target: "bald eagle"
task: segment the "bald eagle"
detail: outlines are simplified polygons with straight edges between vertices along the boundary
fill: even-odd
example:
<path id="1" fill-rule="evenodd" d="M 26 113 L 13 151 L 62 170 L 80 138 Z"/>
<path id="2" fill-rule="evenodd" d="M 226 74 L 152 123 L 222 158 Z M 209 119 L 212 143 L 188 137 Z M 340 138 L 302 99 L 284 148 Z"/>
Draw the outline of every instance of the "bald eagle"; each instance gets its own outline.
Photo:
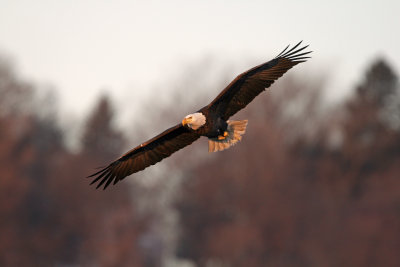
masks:
<path id="1" fill-rule="evenodd" d="M 267 62 L 252 68 L 236 77 L 211 103 L 192 114 L 187 115 L 183 118 L 182 122 L 166 130 L 160 134 L 132 149 L 105 167 L 88 177 L 95 177 L 91 184 L 99 182 L 96 189 L 104 184 L 104 189 L 108 187 L 112 181 L 115 184 L 129 175 L 140 171 L 168 157 L 173 153 L 191 144 L 202 136 L 208 137 L 209 152 L 214 152 L 226 149 L 240 141 L 246 130 L 247 120 L 237 121 L 228 120 L 229 118 L 248 104 L 258 95 L 272 84 L 287 71 L 294 66 L 305 61 L 310 56 L 306 56 L 313 51 L 303 52 L 309 46 L 300 47 L 300 42 L 288 51 L 289 45 L 278 55 L 273 59 Z"/>

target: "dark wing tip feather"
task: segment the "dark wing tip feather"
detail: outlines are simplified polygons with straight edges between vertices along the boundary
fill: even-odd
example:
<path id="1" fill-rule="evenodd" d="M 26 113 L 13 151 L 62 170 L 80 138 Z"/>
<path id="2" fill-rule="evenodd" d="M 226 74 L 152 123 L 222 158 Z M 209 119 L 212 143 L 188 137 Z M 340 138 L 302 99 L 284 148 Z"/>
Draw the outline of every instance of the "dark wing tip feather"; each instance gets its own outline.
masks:
<path id="1" fill-rule="evenodd" d="M 99 173 L 98 177 L 95 178 L 90 184 L 90 185 L 97 182 L 97 181 L 103 177 L 107 174 L 107 171 L 105 170 L 103 171 L 101 172 L 103 173 Z"/>
<path id="2" fill-rule="evenodd" d="M 299 43 L 298 43 L 293 47 L 287 51 L 286 51 L 289 46 L 288 46 L 277 56 L 274 58 L 283 58 L 288 59 L 292 61 L 298 62 L 302 62 L 306 61 L 304 60 L 311 57 L 306 57 L 304 56 L 313 52 L 311 51 L 301 52 L 310 46 L 308 45 L 306 45 L 302 47 L 299 47 L 302 42 L 301 40 Z"/>
<path id="3" fill-rule="evenodd" d="M 114 184 L 118 182 L 119 180 L 116 174 L 114 174 L 112 170 L 113 164 L 111 164 L 106 167 L 102 167 L 102 169 L 98 171 L 91 175 L 87 176 L 87 178 L 91 178 L 95 177 L 95 179 L 89 184 L 91 185 L 99 181 L 100 180 L 99 184 L 96 186 L 96 190 L 97 189 L 103 185 L 105 183 L 103 190 L 107 188 L 112 181 L 115 180 L 114 183 Z"/>
<path id="4" fill-rule="evenodd" d="M 303 42 L 301 41 L 298 43 L 283 55 L 290 55 L 292 53 L 296 53 L 296 51 L 295 51 L 294 50 Z M 302 49 L 306 48 L 308 46 L 301 48 Z M 294 51 L 295 52 L 291 52 L 293 51 Z"/>
<path id="5" fill-rule="evenodd" d="M 100 169 L 100 170 L 86 177 L 86 178 L 90 178 L 95 176 L 99 174 L 104 171 L 105 168 L 108 168 L 104 166 L 102 167 L 97 167 L 94 169 Z"/>
<path id="6" fill-rule="evenodd" d="M 115 176 L 113 175 L 111 175 L 108 179 L 103 189 L 104 190 L 109 186 L 113 179 L 117 179 L 113 177 Z"/>
<path id="7" fill-rule="evenodd" d="M 289 49 L 290 43 L 287 47 L 286 45 L 286 48 L 279 53 L 276 57 L 277 58 L 281 56 L 287 49 L 288 47 Z"/>
<path id="8" fill-rule="evenodd" d="M 285 58 L 291 59 L 295 58 L 299 58 L 300 57 L 311 53 L 313 51 L 306 51 L 308 52 L 299 53 L 301 54 L 296 54 L 288 56 L 285 56 Z"/>

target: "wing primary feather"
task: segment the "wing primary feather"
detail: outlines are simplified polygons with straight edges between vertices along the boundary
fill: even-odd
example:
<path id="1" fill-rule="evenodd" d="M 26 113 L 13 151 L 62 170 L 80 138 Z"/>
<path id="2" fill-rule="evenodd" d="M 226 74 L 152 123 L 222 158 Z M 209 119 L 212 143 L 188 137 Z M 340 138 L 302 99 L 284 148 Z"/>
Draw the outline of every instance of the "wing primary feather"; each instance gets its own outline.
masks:
<path id="1" fill-rule="evenodd" d="M 300 42 L 293 47 L 284 54 L 280 56 L 282 57 L 286 56 L 296 49 L 302 42 L 301 40 Z"/>
<path id="2" fill-rule="evenodd" d="M 98 167 L 95 169 L 100 169 L 100 168 L 102 169 L 93 174 L 86 177 L 86 178 L 90 178 L 95 176 L 99 174 L 104 171 L 107 167 L 110 167 L 108 166 L 106 167 Z"/>
<path id="3" fill-rule="evenodd" d="M 114 179 L 115 175 L 111 175 L 108 179 L 103 189 L 104 190 L 107 188 L 112 181 Z"/>
<path id="4" fill-rule="evenodd" d="M 102 171 L 104 172 L 102 173 L 95 179 L 90 183 L 90 185 L 97 182 L 97 181 L 103 177 L 108 173 L 108 169 L 103 169 Z"/>
<path id="5" fill-rule="evenodd" d="M 288 57 L 286 55 L 285 58 L 290 59 L 292 59 L 306 55 L 311 53 L 313 51 L 307 51 L 309 52 L 304 52 L 300 54 L 295 54 Z"/>
<path id="6" fill-rule="evenodd" d="M 302 51 L 308 47 L 310 45 L 306 45 L 308 46 L 305 46 L 301 48 L 297 49 L 299 50 L 292 51 L 294 52 L 289 51 L 283 55 L 280 57 L 282 57 L 286 58 L 296 54 L 297 53 L 301 52 Z"/>
<path id="7" fill-rule="evenodd" d="M 292 61 L 297 63 L 298 62 L 300 61 L 298 60 L 302 60 L 312 58 L 310 57 L 298 57 L 300 58 L 291 59 Z"/>
<path id="8" fill-rule="evenodd" d="M 96 187 L 97 190 L 99 187 L 101 187 L 101 186 L 112 174 L 110 171 L 101 181 Z"/>
<path id="9" fill-rule="evenodd" d="M 277 58 L 281 56 L 287 49 L 290 45 L 290 44 L 283 50 L 281 50 L 283 51 L 279 53 L 275 58 Z"/>

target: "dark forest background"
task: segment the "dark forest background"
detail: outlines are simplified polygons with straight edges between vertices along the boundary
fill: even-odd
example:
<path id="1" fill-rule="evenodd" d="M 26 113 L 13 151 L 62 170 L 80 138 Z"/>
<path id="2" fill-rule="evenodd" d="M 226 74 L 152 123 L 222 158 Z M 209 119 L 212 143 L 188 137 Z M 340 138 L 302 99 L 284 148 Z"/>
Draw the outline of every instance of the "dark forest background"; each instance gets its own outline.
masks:
<path id="1" fill-rule="evenodd" d="M 183 105 L 178 107 L 160 103 L 144 103 L 143 108 L 154 112 L 147 121 L 141 121 L 124 133 L 114 124 L 118 114 L 110 97 L 103 94 L 85 121 L 78 141 L 79 149 L 74 151 L 67 144 L 68 128 L 58 121 L 56 104 L 52 103 L 52 98 L 36 98 L 38 86 L 21 78 L 8 60 L 0 58 L 0 266 L 400 266 L 400 98 L 397 74 L 384 59 L 375 60 L 362 74 L 350 98 L 332 107 L 323 100 L 324 81 L 313 74 L 304 79 L 291 74 L 276 83 L 235 118 L 249 118 L 248 130 L 241 143 L 229 150 L 213 154 L 207 154 L 207 143 L 202 141 L 175 154 L 158 166 L 134 176 L 104 191 L 94 189 L 84 177 L 92 173 L 94 168 L 105 164 L 130 148 L 140 138 L 149 138 L 205 103 L 183 103 L 188 91 L 181 88 L 190 86 L 190 79 L 179 82 L 172 99 Z M 214 85 L 216 94 L 225 84 L 217 80 Z M 146 185 L 146 180 L 155 176 L 152 186 Z"/>

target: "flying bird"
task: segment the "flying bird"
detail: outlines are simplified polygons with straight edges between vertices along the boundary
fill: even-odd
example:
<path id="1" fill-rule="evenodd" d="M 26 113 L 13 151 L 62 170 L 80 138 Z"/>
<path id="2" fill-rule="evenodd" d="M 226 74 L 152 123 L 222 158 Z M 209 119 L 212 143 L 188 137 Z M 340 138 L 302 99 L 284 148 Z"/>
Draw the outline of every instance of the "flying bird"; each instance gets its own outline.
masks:
<path id="1" fill-rule="evenodd" d="M 273 84 L 276 80 L 294 66 L 307 60 L 311 51 L 304 52 L 308 46 L 299 47 L 302 42 L 300 42 L 292 48 L 288 50 L 288 46 L 272 60 L 254 67 L 236 77 L 211 103 L 192 114 L 186 115 L 180 123 L 168 129 L 151 139 L 143 143 L 132 149 L 108 165 L 88 177 L 94 178 L 91 184 L 98 182 L 96 189 L 100 187 L 104 184 L 104 189 L 108 187 L 112 181 L 114 185 L 129 175 L 140 171 L 168 157 L 173 153 L 191 144 L 202 136 L 208 137 L 209 152 L 221 151 L 228 148 L 240 141 L 246 130 L 247 120 L 235 121 L 227 120 L 233 115 L 245 107 L 258 95 Z"/>

